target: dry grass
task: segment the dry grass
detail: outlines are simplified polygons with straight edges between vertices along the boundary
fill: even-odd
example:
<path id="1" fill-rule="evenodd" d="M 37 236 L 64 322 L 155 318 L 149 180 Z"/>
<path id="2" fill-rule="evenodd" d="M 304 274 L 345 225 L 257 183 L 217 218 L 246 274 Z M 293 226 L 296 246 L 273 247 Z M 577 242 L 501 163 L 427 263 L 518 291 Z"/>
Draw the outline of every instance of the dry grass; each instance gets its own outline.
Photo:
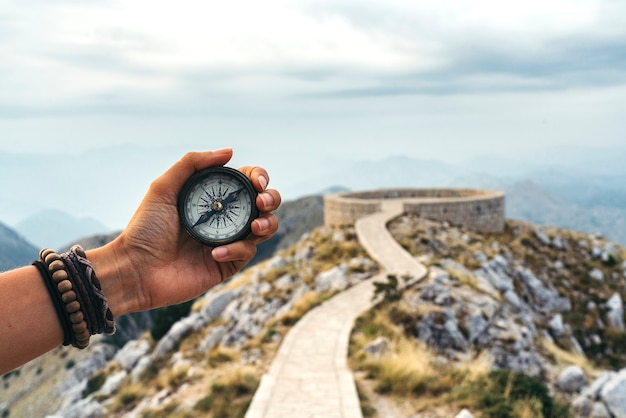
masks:
<path id="1" fill-rule="evenodd" d="M 399 339 L 392 343 L 392 351 L 378 360 L 368 360 L 365 365 L 375 377 L 377 381 L 377 392 L 382 393 L 391 392 L 404 395 L 417 394 L 429 392 L 433 383 L 438 379 L 438 371 L 434 364 L 435 357 L 422 344 L 404 339 Z"/>
<path id="2" fill-rule="evenodd" d="M 285 314 L 281 316 L 278 320 L 281 324 L 290 326 L 296 323 L 306 313 L 332 296 L 332 293 L 324 293 L 308 292 L 295 302 L 291 310 Z"/>
<path id="3" fill-rule="evenodd" d="M 580 354 L 564 350 L 552 342 L 544 339 L 541 340 L 541 345 L 560 368 L 573 365 L 580 367 L 584 372 L 587 377 L 594 378 L 599 376 L 600 372 L 589 360 L 588 358 Z"/>

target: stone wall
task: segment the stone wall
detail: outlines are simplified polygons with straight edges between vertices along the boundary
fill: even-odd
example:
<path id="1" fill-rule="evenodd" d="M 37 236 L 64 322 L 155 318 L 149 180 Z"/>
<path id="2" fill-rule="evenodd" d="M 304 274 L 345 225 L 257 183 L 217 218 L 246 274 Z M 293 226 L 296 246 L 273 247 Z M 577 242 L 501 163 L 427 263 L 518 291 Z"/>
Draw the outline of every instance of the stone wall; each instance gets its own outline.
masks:
<path id="1" fill-rule="evenodd" d="M 447 222 L 479 232 L 501 232 L 504 227 L 504 220 L 505 198 L 504 193 L 499 191 L 468 189 L 388 189 L 368 191 L 342 193 L 325 196 L 324 203 L 325 226 L 333 226 L 347 224 L 352 224 L 361 217 L 371 213 L 380 211 L 384 201 L 395 200 L 401 200 L 404 213 L 413 214 L 424 218 Z"/>

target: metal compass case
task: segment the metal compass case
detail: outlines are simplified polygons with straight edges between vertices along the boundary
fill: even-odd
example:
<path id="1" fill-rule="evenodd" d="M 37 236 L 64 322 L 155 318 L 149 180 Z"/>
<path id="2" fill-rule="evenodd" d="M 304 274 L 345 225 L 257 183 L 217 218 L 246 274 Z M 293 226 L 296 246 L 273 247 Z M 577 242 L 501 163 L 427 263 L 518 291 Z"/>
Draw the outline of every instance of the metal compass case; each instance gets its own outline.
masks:
<path id="1" fill-rule="evenodd" d="M 205 245 L 213 247 L 228 244 L 242 239 L 251 233 L 251 222 L 258 217 L 258 210 L 256 206 L 257 193 L 248 177 L 237 170 L 227 167 L 213 167 L 198 172 L 188 179 L 181 190 L 178 197 L 178 212 L 183 226 L 193 238 Z"/>

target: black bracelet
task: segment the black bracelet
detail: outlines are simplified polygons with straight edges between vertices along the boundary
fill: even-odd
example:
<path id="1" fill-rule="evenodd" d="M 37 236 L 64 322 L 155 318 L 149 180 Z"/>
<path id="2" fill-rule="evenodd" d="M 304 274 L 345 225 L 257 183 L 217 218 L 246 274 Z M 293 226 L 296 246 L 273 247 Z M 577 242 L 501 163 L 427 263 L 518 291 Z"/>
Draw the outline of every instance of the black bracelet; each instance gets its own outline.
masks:
<path id="1" fill-rule="evenodd" d="M 67 346 L 71 344 L 71 338 L 73 334 L 71 328 L 71 324 L 69 320 L 65 309 L 65 305 L 61 299 L 61 295 L 54 286 L 48 269 L 41 261 L 37 260 L 31 264 L 37 267 L 40 273 L 52 300 L 53 304 L 63 332 L 63 345 Z"/>

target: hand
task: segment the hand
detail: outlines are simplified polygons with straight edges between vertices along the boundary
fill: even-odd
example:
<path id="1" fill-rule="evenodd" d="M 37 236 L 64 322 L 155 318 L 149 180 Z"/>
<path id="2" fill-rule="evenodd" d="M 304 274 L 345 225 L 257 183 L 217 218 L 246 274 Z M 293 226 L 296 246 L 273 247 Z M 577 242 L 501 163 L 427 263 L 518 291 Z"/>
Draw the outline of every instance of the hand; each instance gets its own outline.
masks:
<path id="1" fill-rule="evenodd" d="M 275 190 L 266 190 L 269 179 L 267 172 L 263 168 L 247 166 L 240 169 L 252 182 L 259 194 L 256 200 L 260 215 L 252 224 L 252 232 L 246 239 L 227 245 L 214 248 L 206 247 L 192 239 L 180 225 L 176 204 L 177 196 L 185 181 L 194 173 L 205 168 L 227 164 L 233 155 L 230 148 L 216 151 L 200 153 L 189 153 L 153 182 L 135 214 L 122 234 L 113 242 L 99 250 L 93 250 L 87 253 L 99 277 L 108 277 L 102 282 L 103 290 L 109 301 L 113 314 L 117 316 L 128 312 L 141 311 L 183 302 L 192 299 L 241 270 L 256 255 L 256 245 L 272 237 L 278 229 L 278 219 L 270 212 L 277 209 L 281 202 L 280 194 Z M 111 266 L 103 256 L 105 249 L 114 255 L 115 267 Z"/>

